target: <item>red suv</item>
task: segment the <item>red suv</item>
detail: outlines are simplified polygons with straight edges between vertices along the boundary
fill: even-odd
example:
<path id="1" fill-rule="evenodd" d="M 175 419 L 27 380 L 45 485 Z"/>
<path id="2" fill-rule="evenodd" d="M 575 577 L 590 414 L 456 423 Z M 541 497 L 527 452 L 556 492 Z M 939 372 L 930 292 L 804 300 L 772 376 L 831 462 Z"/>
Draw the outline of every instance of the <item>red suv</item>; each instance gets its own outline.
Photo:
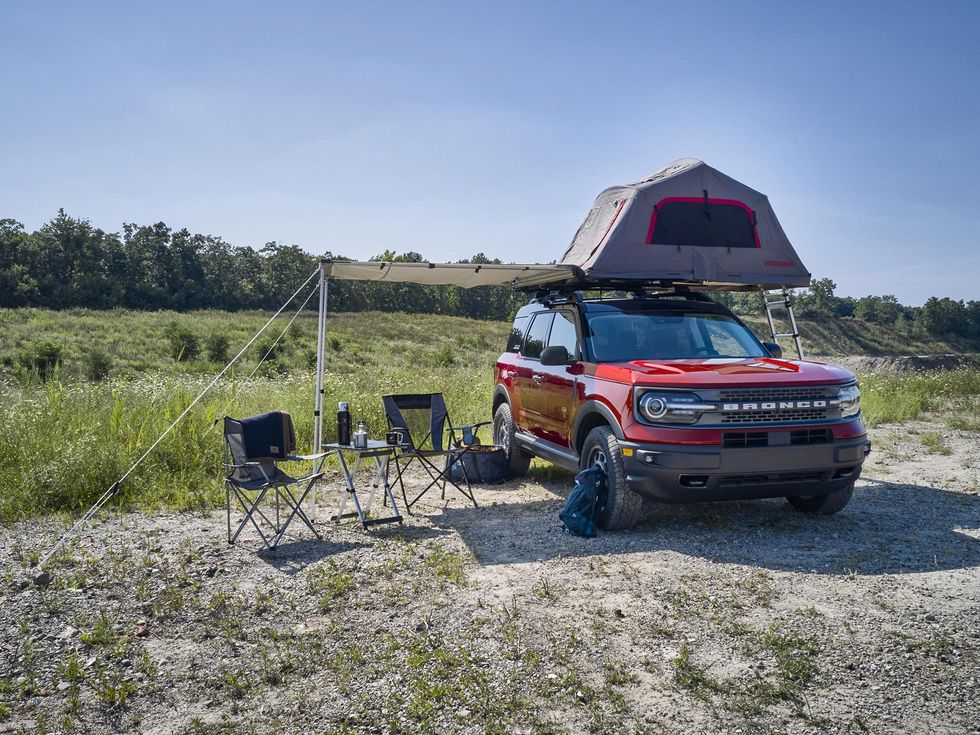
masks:
<path id="1" fill-rule="evenodd" d="M 573 470 L 597 465 L 605 469 L 609 494 L 599 522 L 605 529 L 629 528 L 640 518 L 644 499 L 669 502 L 785 497 L 799 511 L 834 514 L 847 504 L 870 446 L 860 415 L 860 393 L 853 373 L 821 362 L 782 359 L 778 345 L 761 343 L 727 308 L 698 293 L 639 294 L 636 298 L 586 299 L 577 294 L 540 296 L 518 311 L 505 352 L 497 360 L 493 402 L 495 443 L 506 448 L 512 471 L 524 475 L 533 456 Z"/>

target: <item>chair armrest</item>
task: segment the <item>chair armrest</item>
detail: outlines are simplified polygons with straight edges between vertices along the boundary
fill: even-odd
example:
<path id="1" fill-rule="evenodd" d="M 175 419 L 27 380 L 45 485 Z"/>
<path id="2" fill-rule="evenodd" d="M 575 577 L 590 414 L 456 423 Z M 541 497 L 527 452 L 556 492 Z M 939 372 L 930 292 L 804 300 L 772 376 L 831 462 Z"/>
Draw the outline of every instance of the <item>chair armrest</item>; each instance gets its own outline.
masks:
<path id="1" fill-rule="evenodd" d="M 468 428 L 476 429 L 483 426 L 491 425 L 494 421 L 484 421 L 472 424 L 462 425 L 451 425 L 450 428 L 456 430 L 460 430 Z"/>
<path id="2" fill-rule="evenodd" d="M 249 461 L 242 464 L 237 464 L 223 463 L 223 466 L 230 469 L 238 469 L 251 466 L 260 466 L 261 462 Z"/>
<path id="3" fill-rule="evenodd" d="M 322 452 L 318 453 L 309 455 L 288 455 L 286 458 L 287 461 L 308 461 L 318 459 L 326 456 L 332 452 Z"/>

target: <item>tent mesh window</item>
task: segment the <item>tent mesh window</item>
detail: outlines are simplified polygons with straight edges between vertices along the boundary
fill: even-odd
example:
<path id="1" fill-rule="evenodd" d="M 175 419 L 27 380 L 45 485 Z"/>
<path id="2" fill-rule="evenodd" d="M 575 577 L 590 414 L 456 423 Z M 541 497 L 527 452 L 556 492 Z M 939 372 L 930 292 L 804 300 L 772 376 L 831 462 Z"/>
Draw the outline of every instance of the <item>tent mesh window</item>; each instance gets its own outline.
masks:
<path id="1" fill-rule="evenodd" d="M 748 248 L 760 247 L 753 211 L 743 203 L 730 200 L 675 197 L 662 200 L 654 207 L 647 244 L 657 244 L 685 246 Z"/>

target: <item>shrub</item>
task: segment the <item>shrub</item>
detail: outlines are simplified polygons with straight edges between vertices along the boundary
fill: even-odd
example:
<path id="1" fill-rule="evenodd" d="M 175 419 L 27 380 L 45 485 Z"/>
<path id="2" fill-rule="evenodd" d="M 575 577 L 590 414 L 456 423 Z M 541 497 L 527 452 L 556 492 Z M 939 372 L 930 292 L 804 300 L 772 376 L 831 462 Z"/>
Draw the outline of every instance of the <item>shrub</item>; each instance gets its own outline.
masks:
<path id="1" fill-rule="evenodd" d="M 260 360 L 268 354 L 267 360 L 275 360 L 283 356 L 287 353 L 287 347 L 286 345 L 287 335 L 284 335 L 277 343 L 276 340 L 278 335 L 268 334 L 257 342 L 255 348 L 256 359 Z"/>
<path id="2" fill-rule="evenodd" d="M 97 347 L 92 349 L 84 356 L 84 368 L 85 376 L 90 380 L 97 381 L 102 380 L 108 376 L 111 371 L 113 363 L 110 354 Z"/>
<path id="3" fill-rule="evenodd" d="M 199 343 L 197 335 L 188 327 L 174 321 L 166 327 L 166 335 L 170 345 L 170 353 L 173 358 L 178 361 L 186 361 L 192 359 L 197 356 L 199 349 Z"/>
<path id="4" fill-rule="evenodd" d="M 450 367 L 456 363 L 455 352 L 451 345 L 447 344 L 441 347 L 436 353 L 434 357 L 435 364 L 442 367 Z"/>
<path id="5" fill-rule="evenodd" d="M 228 360 L 228 354 L 230 343 L 229 339 L 225 334 L 218 332 L 213 332 L 207 337 L 205 345 L 206 353 L 209 360 L 213 362 L 226 363 Z"/>
<path id="6" fill-rule="evenodd" d="M 42 341 L 29 346 L 20 356 L 20 363 L 26 370 L 37 373 L 42 380 L 46 380 L 60 367 L 63 357 L 63 350 L 60 344 L 50 341 Z"/>

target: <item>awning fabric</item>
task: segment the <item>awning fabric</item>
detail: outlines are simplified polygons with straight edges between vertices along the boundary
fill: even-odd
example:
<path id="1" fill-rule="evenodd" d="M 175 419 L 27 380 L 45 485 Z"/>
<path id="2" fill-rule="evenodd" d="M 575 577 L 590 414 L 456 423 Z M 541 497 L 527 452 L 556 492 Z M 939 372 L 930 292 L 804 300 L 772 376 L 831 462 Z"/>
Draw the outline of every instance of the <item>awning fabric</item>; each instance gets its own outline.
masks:
<path id="1" fill-rule="evenodd" d="M 327 276 L 342 280 L 359 280 L 389 282 L 405 282 L 429 285 L 449 285 L 467 288 L 478 286 L 503 285 L 521 289 L 543 286 L 554 286 L 578 281 L 579 270 L 572 265 L 473 264 L 459 263 L 447 264 L 369 261 L 333 261 L 328 264 Z"/>

